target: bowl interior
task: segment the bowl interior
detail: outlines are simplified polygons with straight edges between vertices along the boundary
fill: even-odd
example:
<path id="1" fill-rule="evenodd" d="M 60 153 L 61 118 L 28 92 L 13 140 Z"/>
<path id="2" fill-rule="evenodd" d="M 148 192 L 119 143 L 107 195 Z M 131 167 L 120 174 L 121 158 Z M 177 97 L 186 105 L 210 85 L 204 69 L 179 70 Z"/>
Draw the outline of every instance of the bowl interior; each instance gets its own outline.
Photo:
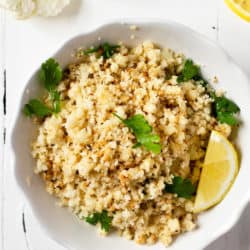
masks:
<path id="1" fill-rule="evenodd" d="M 226 90 L 228 96 L 232 98 L 240 106 L 242 124 L 239 130 L 236 143 L 241 155 L 241 168 L 238 176 L 231 190 L 224 200 L 216 207 L 200 215 L 198 221 L 200 228 L 193 232 L 185 234 L 177 239 L 171 249 L 185 249 L 188 244 L 194 249 L 200 249 L 229 229 L 239 216 L 248 199 L 249 184 L 248 175 L 250 171 L 249 160 L 250 156 L 248 142 L 250 138 L 250 117 L 247 113 L 250 106 L 250 91 L 247 77 L 242 72 L 218 46 L 186 27 L 169 21 L 159 22 L 143 22 L 114 23 L 107 24 L 90 33 L 77 36 L 68 42 L 53 56 L 64 66 L 73 61 L 71 53 L 80 47 L 87 47 L 94 44 L 98 44 L 98 36 L 103 42 L 108 41 L 114 43 L 121 41 L 128 45 L 134 45 L 145 40 L 151 40 L 163 47 L 168 47 L 182 53 L 191 58 L 197 63 L 201 64 L 203 73 L 207 80 L 217 76 L 220 83 L 215 87 Z M 17 111 L 12 136 L 12 146 L 15 159 L 15 174 L 18 184 L 23 191 L 41 225 L 50 236 L 62 244 L 72 249 L 85 249 L 92 250 L 96 249 L 111 250 L 116 249 L 119 243 L 119 250 L 128 250 L 144 249 L 147 247 L 135 245 L 135 243 L 119 237 L 115 234 L 105 238 L 100 238 L 97 234 L 95 228 L 77 220 L 65 209 L 58 207 L 55 199 L 46 192 L 43 183 L 39 177 L 33 174 L 33 168 L 35 163 L 30 154 L 30 144 L 36 133 L 36 128 L 29 119 L 23 116 L 21 111 L 24 104 L 32 97 L 41 95 L 41 89 L 35 72 L 27 84 Z M 150 249 L 166 249 L 163 245 L 159 244 L 150 247 Z M 136 24 L 139 28 L 136 32 L 129 29 L 130 24 Z M 27 175 L 32 177 L 31 188 L 26 184 Z M 130 39 L 130 34 L 135 34 L 135 39 Z"/>

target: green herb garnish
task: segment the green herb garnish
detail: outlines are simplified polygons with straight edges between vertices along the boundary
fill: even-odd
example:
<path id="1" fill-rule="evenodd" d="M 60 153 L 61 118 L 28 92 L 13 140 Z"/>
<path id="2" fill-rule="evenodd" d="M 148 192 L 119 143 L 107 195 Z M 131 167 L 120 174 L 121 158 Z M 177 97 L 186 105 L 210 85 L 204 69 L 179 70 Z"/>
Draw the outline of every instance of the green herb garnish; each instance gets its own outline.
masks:
<path id="1" fill-rule="evenodd" d="M 200 68 L 198 65 L 194 64 L 192 60 L 191 59 L 187 59 L 184 64 L 184 66 L 181 73 L 177 78 L 177 82 L 179 83 L 191 80 L 192 79 L 199 82 L 202 86 L 206 86 L 208 84 L 206 80 L 205 81 L 201 75 Z"/>
<path id="2" fill-rule="evenodd" d="M 53 113 L 53 111 L 43 103 L 40 100 L 36 99 L 32 99 L 28 102 L 30 103 L 25 104 L 25 105 L 23 110 L 25 115 L 31 117 L 33 115 L 37 115 L 35 116 L 42 117 L 47 116 Z"/>
<path id="3" fill-rule="evenodd" d="M 42 65 L 39 73 L 40 79 L 43 82 L 45 87 L 49 92 L 55 90 L 55 89 L 61 80 L 62 78 L 62 70 L 59 64 L 52 58 L 50 58 L 44 63 Z"/>
<path id="4" fill-rule="evenodd" d="M 52 108 L 50 108 L 43 103 L 39 100 L 37 99 L 33 99 L 28 102 L 30 103 L 25 104 L 24 109 L 24 113 L 26 116 L 30 116 L 35 115 L 39 117 L 44 117 L 50 115 L 54 113 L 59 113 L 61 109 L 61 105 L 60 94 L 56 89 L 62 78 L 62 70 L 59 64 L 52 58 L 51 58 L 46 61 L 46 62 L 42 64 L 39 74 L 40 79 L 43 83 L 45 88 L 49 93 Z"/>
<path id="5" fill-rule="evenodd" d="M 135 148 L 140 146 L 144 146 L 147 150 L 152 152 L 158 155 L 161 151 L 160 138 L 158 135 L 152 133 L 152 128 L 142 115 L 140 114 L 135 115 L 127 119 L 124 119 L 119 116 L 120 115 L 114 114 L 117 118 L 121 120 L 127 127 L 131 129 L 134 134 L 136 138 L 137 142 L 133 147 Z"/>
<path id="6" fill-rule="evenodd" d="M 99 57 L 100 56 L 103 56 L 104 59 L 107 59 L 113 56 L 113 54 L 117 52 L 117 49 L 121 46 L 117 45 L 114 45 L 110 44 L 107 42 L 104 43 L 98 46 L 89 48 L 84 51 L 84 54 L 87 55 L 94 53 L 97 53 Z"/>
<path id="7" fill-rule="evenodd" d="M 200 68 L 197 64 L 196 66 L 191 59 L 187 59 L 184 64 L 183 70 L 182 71 L 180 75 L 178 76 L 177 80 L 180 84 L 180 82 L 184 82 L 190 80 L 199 75 L 200 75 Z"/>
<path id="8" fill-rule="evenodd" d="M 92 215 L 85 218 L 85 221 L 89 223 L 89 224 L 96 225 L 98 223 L 100 223 L 103 230 L 107 232 L 110 230 L 112 219 L 112 217 L 108 216 L 108 214 L 106 210 L 105 210 L 101 213 L 97 212 L 93 214 Z"/>
<path id="9" fill-rule="evenodd" d="M 99 51 L 100 47 L 101 46 L 96 46 L 98 47 L 91 47 L 85 50 L 84 49 L 84 54 L 87 55 L 95 53 Z"/>
<path id="10" fill-rule="evenodd" d="M 60 93 L 58 91 L 54 90 L 49 93 L 50 95 L 50 99 L 52 103 L 54 113 L 59 113 L 61 110 L 61 106 Z"/>
<path id="11" fill-rule="evenodd" d="M 196 189 L 195 187 L 189 179 L 182 179 L 182 177 L 176 176 L 173 179 L 173 183 L 171 184 L 165 184 L 165 188 L 164 191 L 168 193 L 173 193 L 178 195 L 178 197 L 181 197 L 189 199 L 194 193 Z"/>
<path id="12" fill-rule="evenodd" d="M 238 124 L 238 121 L 236 117 L 235 116 L 239 111 L 240 113 L 240 108 L 231 100 L 230 100 L 224 96 L 218 97 L 217 98 L 214 94 L 213 96 L 214 101 L 213 105 L 213 109 L 217 120 L 222 123 L 226 123 L 230 125 L 234 125 Z"/>

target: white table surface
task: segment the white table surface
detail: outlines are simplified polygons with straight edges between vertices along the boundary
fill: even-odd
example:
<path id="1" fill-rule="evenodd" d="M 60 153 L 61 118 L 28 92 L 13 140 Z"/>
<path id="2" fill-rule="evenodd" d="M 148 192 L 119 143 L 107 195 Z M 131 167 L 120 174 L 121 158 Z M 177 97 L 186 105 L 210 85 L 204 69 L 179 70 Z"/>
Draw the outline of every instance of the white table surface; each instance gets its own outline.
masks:
<path id="1" fill-rule="evenodd" d="M 221 0 L 121 0 L 72 0 L 73 4 L 59 17 L 46 19 L 38 18 L 22 21 L 17 21 L 4 11 L 0 10 L 0 94 L 1 98 L 0 111 L 0 163 L 0 214 L 0 250 L 66 250 L 47 237 L 39 227 L 28 206 L 22 198 L 13 178 L 13 161 L 9 153 L 9 140 L 10 136 L 9 125 L 12 121 L 17 101 L 31 72 L 53 53 L 63 42 L 76 34 L 86 31 L 108 19 L 127 17 L 144 17 L 165 18 L 174 20 L 189 26 L 219 43 L 250 76 L 250 24 L 243 21 L 230 12 Z M 226 234 L 207 247 L 206 250 L 250 250 L 250 204 L 244 212 L 238 223 Z M 3 104 L 4 86 L 6 82 L 6 115 Z M 6 130 L 6 141 L 4 145 L 4 130 Z M 188 250 L 193 246 L 187 246 Z"/>

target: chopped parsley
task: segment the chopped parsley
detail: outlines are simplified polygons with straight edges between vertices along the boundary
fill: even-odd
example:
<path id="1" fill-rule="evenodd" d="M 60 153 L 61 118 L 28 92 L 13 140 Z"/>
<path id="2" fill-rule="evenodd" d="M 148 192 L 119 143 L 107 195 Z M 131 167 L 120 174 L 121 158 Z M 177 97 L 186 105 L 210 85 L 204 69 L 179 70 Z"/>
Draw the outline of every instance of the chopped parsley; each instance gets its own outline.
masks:
<path id="1" fill-rule="evenodd" d="M 136 138 L 137 142 L 134 146 L 134 148 L 141 146 L 144 146 L 147 150 L 152 152 L 158 155 L 161 151 L 160 137 L 157 135 L 152 133 L 152 128 L 142 115 L 140 114 L 135 115 L 127 119 L 124 119 L 119 116 L 120 115 L 114 114 L 117 118 L 121 120 L 127 127 L 131 129 L 134 134 Z"/>
<path id="2" fill-rule="evenodd" d="M 235 116 L 239 111 L 240 113 L 240 108 L 231 100 L 230 100 L 224 96 L 218 97 L 217 98 L 214 94 L 213 96 L 214 101 L 213 105 L 213 109 L 216 119 L 221 123 L 226 123 L 230 125 L 236 125 L 238 124 L 238 120 L 236 116 Z"/>
<path id="3" fill-rule="evenodd" d="M 208 84 L 206 80 L 205 81 L 201 75 L 200 67 L 198 65 L 194 64 L 192 60 L 191 59 L 187 59 L 184 64 L 184 66 L 181 73 L 177 78 L 177 82 L 179 83 L 191 80 L 192 79 L 199 82 L 201 85 L 205 86 Z"/>
<path id="4" fill-rule="evenodd" d="M 101 212 L 102 213 L 97 212 L 91 215 L 92 216 L 85 217 L 85 221 L 89 223 L 89 224 L 96 225 L 98 223 L 102 224 L 101 225 L 101 228 L 106 232 L 108 232 L 110 230 L 112 219 L 112 217 L 108 216 L 108 214 L 106 210 L 105 210 Z"/>
<path id="5" fill-rule="evenodd" d="M 191 198 L 194 193 L 195 193 L 196 189 L 195 187 L 189 179 L 183 179 L 183 178 L 179 176 L 175 176 L 173 179 L 173 183 L 171 184 L 165 184 L 164 192 L 177 194 L 178 198 L 179 197 L 187 198 L 187 199 Z"/>
<path id="6" fill-rule="evenodd" d="M 110 44 L 107 42 L 104 43 L 95 47 L 91 47 L 91 48 L 85 50 L 84 53 L 86 55 L 92 54 L 93 53 L 97 53 L 99 57 L 100 56 L 103 56 L 104 59 L 107 59 L 111 57 L 118 51 L 119 45 L 114 45 Z"/>
<path id="7" fill-rule="evenodd" d="M 40 79 L 43 83 L 45 87 L 49 92 L 55 90 L 55 89 L 61 80 L 62 78 L 62 70 L 59 64 L 52 58 L 51 58 L 42 64 L 39 74 Z"/>
<path id="8" fill-rule="evenodd" d="M 50 99 L 52 103 L 54 113 L 59 113 L 61 110 L 61 106 L 60 93 L 58 91 L 54 90 L 49 93 L 50 95 Z"/>
<path id="9" fill-rule="evenodd" d="M 32 99 L 28 102 L 30 103 L 25 104 L 23 111 L 26 116 L 31 117 L 33 115 L 37 115 L 35 116 L 42 117 L 47 116 L 51 114 L 52 114 L 53 111 L 43 103 L 40 100 L 36 99 Z"/>
<path id="10" fill-rule="evenodd" d="M 39 117 L 41 118 L 50 115 L 54 113 L 59 113 L 61 109 L 61 105 L 60 94 L 56 89 L 58 85 L 62 78 L 62 70 L 59 64 L 52 58 L 51 58 L 46 61 L 46 62 L 42 64 L 39 74 L 40 79 L 42 83 L 43 83 L 46 90 L 48 91 L 51 103 L 51 108 L 44 104 L 44 103 L 37 99 L 33 99 L 28 102 L 30 103 L 25 104 L 23 111 L 25 115 L 30 117 L 34 115 Z"/>
<path id="11" fill-rule="evenodd" d="M 192 79 L 198 75 L 200 74 L 200 69 L 198 65 L 195 65 L 191 59 L 187 59 L 184 64 L 184 66 L 181 73 L 178 77 L 177 80 L 179 83 L 182 82 L 188 81 Z"/>

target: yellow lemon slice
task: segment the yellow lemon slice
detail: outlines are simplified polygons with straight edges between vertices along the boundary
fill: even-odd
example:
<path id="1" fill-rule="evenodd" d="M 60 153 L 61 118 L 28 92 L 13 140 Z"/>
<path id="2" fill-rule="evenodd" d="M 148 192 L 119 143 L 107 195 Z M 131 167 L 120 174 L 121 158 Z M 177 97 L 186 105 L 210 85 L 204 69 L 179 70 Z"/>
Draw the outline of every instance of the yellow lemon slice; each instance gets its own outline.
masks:
<path id="1" fill-rule="evenodd" d="M 226 3 L 232 11 L 243 19 L 249 22 L 250 22 L 250 0 L 225 0 Z"/>
<path id="2" fill-rule="evenodd" d="M 216 131 L 212 131 L 209 141 L 202 170 L 200 179 L 195 200 L 194 212 L 200 212 L 205 210 L 215 205 L 221 201 L 229 190 L 238 172 L 239 166 L 237 153 L 235 149 L 231 143 L 222 135 Z"/>

